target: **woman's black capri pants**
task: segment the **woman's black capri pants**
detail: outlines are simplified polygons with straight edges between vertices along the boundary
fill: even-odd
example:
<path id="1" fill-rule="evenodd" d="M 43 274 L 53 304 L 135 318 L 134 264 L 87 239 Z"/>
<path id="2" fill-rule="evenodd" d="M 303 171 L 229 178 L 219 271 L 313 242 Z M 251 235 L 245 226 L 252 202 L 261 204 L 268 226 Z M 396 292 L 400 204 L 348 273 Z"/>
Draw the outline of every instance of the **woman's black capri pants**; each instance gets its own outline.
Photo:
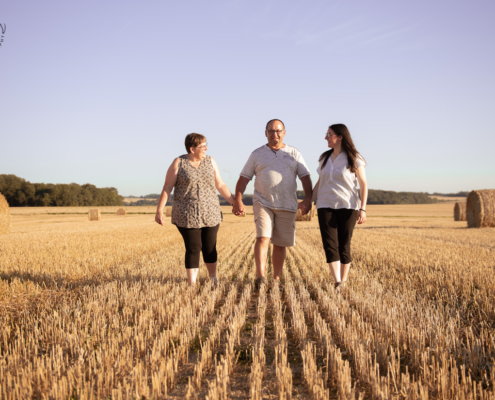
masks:
<path id="1" fill-rule="evenodd" d="M 213 227 L 193 228 L 185 228 L 176 226 L 183 237 L 186 249 L 185 258 L 185 263 L 186 269 L 190 269 L 199 268 L 200 254 L 201 252 L 203 255 L 203 259 L 205 263 L 213 263 L 217 262 L 217 251 L 216 249 L 217 235 L 220 224 Z"/>
<path id="2" fill-rule="evenodd" d="M 348 264 L 352 261 L 351 256 L 351 240 L 353 232 L 357 220 L 358 210 L 349 209 L 318 208 L 318 218 L 320 230 L 322 238 L 323 246 L 326 256 L 327 264 L 338 260 L 343 264 Z"/>

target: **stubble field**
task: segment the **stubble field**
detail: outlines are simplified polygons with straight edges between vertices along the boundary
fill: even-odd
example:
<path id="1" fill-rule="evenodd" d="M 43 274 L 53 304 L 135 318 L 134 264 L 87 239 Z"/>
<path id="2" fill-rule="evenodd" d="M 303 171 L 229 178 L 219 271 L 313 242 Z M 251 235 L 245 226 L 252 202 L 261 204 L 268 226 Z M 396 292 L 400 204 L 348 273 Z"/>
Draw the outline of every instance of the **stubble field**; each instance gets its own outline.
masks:
<path id="1" fill-rule="evenodd" d="M 353 240 L 353 261 L 349 281 L 341 295 L 336 295 L 322 249 L 317 220 L 297 223 L 296 247 L 290 248 L 282 278 L 283 290 L 270 282 L 257 293 L 252 283 L 255 276 L 253 253 L 255 237 L 253 217 L 235 218 L 226 207 L 218 239 L 220 287 L 213 288 L 202 265 L 198 285 L 193 289 L 187 289 L 183 264 L 184 248 L 180 235 L 168 218 L 165 228 L 154 223 L 154 210 L 144 206 L 141 214 L 115 215 L 103 213 L 101 222 L 88 222 L 85 208 L 11 209 L 13 232 L 0 237 L 0 399 L 157 399 L 179 398 L 292 399 L 302 398 L 363 399 L 495 399 L 495 229 L 466 229 L 466 223 L 452 221 L 453 203 L 416 206 L 368 206 L 368 223 L 356 228 Z"/>

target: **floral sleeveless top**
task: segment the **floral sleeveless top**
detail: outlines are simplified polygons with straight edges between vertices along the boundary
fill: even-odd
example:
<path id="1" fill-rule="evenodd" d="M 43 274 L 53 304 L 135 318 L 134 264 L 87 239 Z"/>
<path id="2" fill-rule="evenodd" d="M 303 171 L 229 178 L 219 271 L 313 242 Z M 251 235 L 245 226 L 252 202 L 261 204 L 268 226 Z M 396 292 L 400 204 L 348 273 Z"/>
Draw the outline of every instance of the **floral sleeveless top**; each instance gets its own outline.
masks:
<path id="1" fill-rule="evenodd" d="M 193 167 L 185 155 L 179 156 L 179 167 L 174 192 L 171 222 L 179 227 L 192 228 L 212 227 L 218 225 L 222 220 L 222 215 L 219 200 L 216 192 L 214 171 L 210 156 L 206 156 L 201 162 L 198 168 Z"/>

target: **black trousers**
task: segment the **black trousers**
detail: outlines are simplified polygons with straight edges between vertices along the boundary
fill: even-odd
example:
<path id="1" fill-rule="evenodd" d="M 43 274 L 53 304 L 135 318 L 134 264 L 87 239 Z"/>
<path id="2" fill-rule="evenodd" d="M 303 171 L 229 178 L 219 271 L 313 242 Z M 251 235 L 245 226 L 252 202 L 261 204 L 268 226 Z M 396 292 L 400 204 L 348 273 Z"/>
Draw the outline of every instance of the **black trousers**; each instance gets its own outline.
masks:
<path id="1" fill-rule="evenodd" d="M 354 228 L 356 224 L 358 212 L 358 210 L 344 209 L 318 208 L 318 219 L 324 250 L 326 255 L 327 263 L 339 261 L 343 264 L 348 264 L 352 261 L 351 256 L 351 240 Z"/>
<path id="2" fill-rule="evenodd" d="M 186 247 L 185 260 L 186 269 L 190 269 L 199 268 L 200 256 L 201 252 L 203 255 L 203 259 L 205 263 L 213 263 L 217 262 L 217 251 L 216 249 L 217 235 L 220 224 L 214 227 L 192 228 L 185 228 L 177 226 L 177 227 L 183 238 Z"/>

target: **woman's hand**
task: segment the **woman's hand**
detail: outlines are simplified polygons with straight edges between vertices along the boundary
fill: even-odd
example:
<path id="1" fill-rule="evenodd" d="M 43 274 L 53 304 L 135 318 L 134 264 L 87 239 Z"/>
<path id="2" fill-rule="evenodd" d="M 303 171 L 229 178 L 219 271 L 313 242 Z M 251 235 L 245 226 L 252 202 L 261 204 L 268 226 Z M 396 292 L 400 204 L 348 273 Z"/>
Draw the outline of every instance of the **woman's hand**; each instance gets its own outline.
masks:
<path id="1" fill-rule="evenodd" d="M 366 222 L 366 212 L 361 210 L 359 210 L 358 213 L 358 224 L 362 224 Z"/>
<path id="2" fill-rule="evenodd" d="M 311 211 L 312 206 L 311 201 L 310 199 L 304 199 L 303 201 L 298 204 L 298 209 L 300 209 L 303 216 L 304 215 Z"/>
<path id="3" fill-rule="evenodd" d="M 158 210 L 155 216 L 155 222 L 163 226 L 164 224 L 165 216 L 164 218 L 163 212 L 160 212 Z"/>
<path id="4" fill-rule="evenodd" d="M 234 200 L 233 207 L 232 211 L 234 215 L 239 216 L 245 216 L 245 206 L 242 201 L 243 200 Z"/>

